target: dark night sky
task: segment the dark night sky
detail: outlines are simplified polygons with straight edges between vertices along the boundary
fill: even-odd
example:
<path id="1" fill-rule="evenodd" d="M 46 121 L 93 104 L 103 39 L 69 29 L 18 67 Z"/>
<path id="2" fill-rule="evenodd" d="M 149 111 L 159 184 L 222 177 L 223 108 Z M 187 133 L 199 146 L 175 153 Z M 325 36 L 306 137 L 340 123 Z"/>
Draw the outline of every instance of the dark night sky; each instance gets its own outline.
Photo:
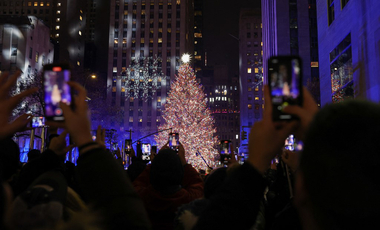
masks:
<path id="1" fill-rule="evenodd" d="M 228 34 L 231 34 L 238 38 L 239 28 L 239 14 L 240 8 L 247 8 L 260 7 L 261 0 L 204 0 L 204 10 L 203 14 L 204 20 L 203 34 L 204 44 L 204 48 L 207 53 L 208 59 L 208 65 L 223 64 L 228 64 L 230 67 L 230 74 L 238 74 L 238 69 L 239 56 L 238 47 L 238 41 Z"/>

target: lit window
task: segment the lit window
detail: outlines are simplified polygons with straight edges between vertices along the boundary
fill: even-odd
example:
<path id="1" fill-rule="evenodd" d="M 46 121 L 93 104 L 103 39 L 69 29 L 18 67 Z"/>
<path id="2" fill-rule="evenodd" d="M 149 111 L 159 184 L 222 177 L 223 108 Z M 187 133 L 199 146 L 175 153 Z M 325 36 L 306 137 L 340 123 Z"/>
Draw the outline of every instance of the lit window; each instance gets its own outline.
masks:
<path id="1" fill-rule="evenodd" d="M 57 6 L 61 6 L 61 3 L 57 3 Z"/>
<path id="2" fill-rule="evenodd" d="M 162 43 L 162 38 L 159 38 L 158 41 L 158 43 Z"/>
<path id="3" fill-rule="evenodd" d="M 247 73 L 251 73 L 252 72 L 251 68 L 248 68 L 247 71 Z"/>
<path id="4" fill-rule="evenodd" d="M 161 97 L 158 97 L 157 102 L 161 102 Z"/>
<path id="5" fill-rule="evenodd" d="M 255 97 L 255 100 L 259 100 L 259 97 Z"/>
<path id="6" fill-rule="evenodd" d="M 57 10 L 57 14 L 60 14 L 60 10 Z"/>
<path id="7" fill-rule="evenodd" d="M 46 6 L 50 6 L 50 3 L 48 2 L 47 1 Z"/>
<path id="8" fill-rule="evenodd" d="M 259 72 L 258 68 L 255 68 L 255 73 L 259 73 Z"/>
<path id="9" fill-rule="evenodd" d="M 34 2 L 34 6 L 38 6 L 38 2 Z"/>
<path id="10" fill-rule="evenodd" d="M 252 88 L 250 87 L 248 87 L 248 91 L 252 91 Z"/>
<path id="11" fill-rule="evenodd" d="M 248 104 L 248 109 L 252 109 L 252 104 Z"/>
<path id="12" fill-rule="evenodd" d="M 117 67 L 113 67 L 113 72 L 116 73 L 117 71 Z"/>
<path id="13" fill-rule="evenodd" d="M 194 41 L 194 44 L 197 44 L 197 41 Z"/>
<path id="14" fill-rule="evenodd" d="M 127 40 L 125 39 L 123 39 L 123 44 L 126 44 L 127 42 Z"/>
<path id="15" fill-rule="evenodd" d="M 255 91 L 258 92 L 259 88 L 257 87 L 255 87 Z"/>
<path id="16" fill-rule="evenodd" d="M 261 42 L 261 46 L 263 46 L 263 42 Z"/>
<path id="17" fill-rule="evenodd" d="M 79 16 L 80 21 L 84 20 L 83 19 L 82 16 Z"/>
<path id="18" fill-rule="evenodd" d="M 32 2 L 28 2 L 28 6 L 32 6 Z"/>
<path id="19" fill-rule="evenodd" d="M 40 2 L 40 6 L 43 7 L 44 5 L 44 3 L 42 2 Z"/>
<path id="20" fill-rule="evenodd" d="M 78 61 L 77 60 L 77 65 L 80 66 L 80 62 Z"/>
<path id="21" fill-rule="evenodd" d="M 118 39 L 114 39 L 114 43 L 117 44 L 118 44 Z"/>
<path id="22" fill-rule="evenodd" d="M 60 18 L 58 18 L 57 17 L 56 22 L 60 22 Z"/>
<path id="23" fill-rule="evenodd" d="M 55 33 L 55 37 L 58 38 L 59 36 L 58 32 L 56 35 Z"/>
<path id="24" fill-rule="evenodd" d="M 35 62 L 38 63 L 39 56 L 39 52 L 36 52 L 35 58 Z"/>
<path id="25" fill-rule="evenodd" d="M 140 117 L 139 122 L 142 122 L 142 118 L 141 119 Z"/>
<path id="26" fill-rule="evenodd" d="M 239 139 L 239 135 L 237 133 L 236 135 L 236 139 Z"/>
<path id="27" fill-rule="evenodd" d="M 60 28 L 60 26 L 58 25 L 54 28 L 57 30 L 61 29 Z"/>
<path id="28" fill-rule="evenodd" d="M 133 122 L 133 117 L 129 117 L 129 122 Z"/>
<path id="29" fill-rule="evenodd" d="M 78 31 L 79 35 L 81 36 L 82 35 L 81 31 Z"/>

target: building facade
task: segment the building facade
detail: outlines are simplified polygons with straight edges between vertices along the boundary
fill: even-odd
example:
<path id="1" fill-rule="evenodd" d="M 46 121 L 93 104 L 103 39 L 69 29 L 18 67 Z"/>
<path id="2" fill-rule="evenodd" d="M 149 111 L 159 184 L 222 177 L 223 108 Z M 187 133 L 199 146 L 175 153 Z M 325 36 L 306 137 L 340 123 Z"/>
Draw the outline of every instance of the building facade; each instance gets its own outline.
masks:
<path id="1" fill-rule="evenodd" d="M 261 15 L 260 9 L 241 9 L 240 13 L 239 28 L 239 69 L 240 75 L 239 79 L 240 91 L 240 121 L 241 131 L 249 133 L 250 128 L 254 123 L 262 119 L 263 107 L 263 70 L 262 65 L 263 61 L 262 40 Z M 248 139 L 242 140 L 241 138 L 239 153 L 247 153 Z"/>
<path id="2" fill-rule="evenodd" d="M 267 61 L 271 56 L 282 55 L 296 55 L 301 57 L 303 63 L 302 67 L 303 79 L 303 85 L 312 87 L 313 83 L 315 89 L 311 89 L 314 97 L 318 102 L 319 98 L 319 74 L 318 51 L 318 39 L 316 13 L 316 0 L 285 0 L 281 1 L 271 0 L 262 0 L 262 10 L 263 42 L 263 57 L 264 83 L 267 79 Z"/>
<path id="3" fill-rule="evenodd" d="M 121 121 L 109 120 L 110 127 L 113 127 L 123 135 L 129 130 L 133 130 L 132 138 L 135 139 L 157 131 L 157 127 L 164 121 L 161 116 L 167 94 L 170 89 L 170 84 L 175 78 L 176 71 L 181 63 L 180 58 L 183 53 L 193 53 L 194 40 L 193 36 L 194 20 L 193 3 L 189 0 L 158 0 L 154 1 L 112 0 L 110 8 L 110 21 L 108 53 L 107 85 L 110 89 L 107 95 L 110 105 L 119 107 L 121 111 Z M 131 94 L 129 86 L 135 82 L 125 81 L 125 76 L 132 73 L 135 64 L 143 60 L 158 61 L 156 68 L 160 76 L 157 80 L 157 92 L 152 91 L 149 98 L 143 98 Z M 150 71 L 145 80 L 150 81 Z M 124 137 L 129 138 L 129 134 Z"/>
<path id="4" fill-rule="evenodd" d="M 0 11 L 3 16 L 27 16 L 32 15 L 41 20 L 50 28 L 50 36 L 56 45 L 54 51 L 54 62 L 66 62 L 70 63 L 75 73 L 83 71 L 84 57 L 84 41 L 83 37 L 84 33 L 84 29 L 86 25 L 85 20 L 86 15 L 85 11 L 86 7 L 85 1 L 67 0 L 52 0 L 30 1 L 22 1 L 16 0 L 14 1 L 0 1 Z"/>
<path id="5" fill-rule="evenodd" d="M 22 78 L 27 78 L 31 79 L 40 72 L 41 72 L 44 64 L 53 62 L 54 57 L 54 46 L 50 41 L 50 32 L 49 27 L 46 26 L 42 20 L 40 20 L 33 16 L 15 16 L 11 17 L 5 16 L 0 16 L 0 64 L 0 71 L 13 71 L 19 68 L 23 73 Z"/>
<path id="6" fill-rule="evenodd" d="M 380 68 L 380 24 L 378 23 L 380 2 L 375 0 L 317 0 L 318 23 L 320 80 L 321 96 L 321 105 L 330 103 L 339 102 L 349 98 L 359 98 L 371 100 L 376 102 L 380 102 L 380 80 L 379 76 Z"/>

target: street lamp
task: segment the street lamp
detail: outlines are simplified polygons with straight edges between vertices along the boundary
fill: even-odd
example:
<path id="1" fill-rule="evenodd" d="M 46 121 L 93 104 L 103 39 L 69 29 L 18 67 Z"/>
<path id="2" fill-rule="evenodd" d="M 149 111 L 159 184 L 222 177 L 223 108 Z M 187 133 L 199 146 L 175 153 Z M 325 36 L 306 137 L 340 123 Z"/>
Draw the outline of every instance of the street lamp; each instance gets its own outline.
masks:
<path id="1" fill-rule="evenodd" d="M 86 84 L 88 79 L 91 77 L 92 79 L 96 79 L 97 77 L 95 74 L 91 74 L 87 76 L 84 82 L 83 87 L 86 88 Z"/>

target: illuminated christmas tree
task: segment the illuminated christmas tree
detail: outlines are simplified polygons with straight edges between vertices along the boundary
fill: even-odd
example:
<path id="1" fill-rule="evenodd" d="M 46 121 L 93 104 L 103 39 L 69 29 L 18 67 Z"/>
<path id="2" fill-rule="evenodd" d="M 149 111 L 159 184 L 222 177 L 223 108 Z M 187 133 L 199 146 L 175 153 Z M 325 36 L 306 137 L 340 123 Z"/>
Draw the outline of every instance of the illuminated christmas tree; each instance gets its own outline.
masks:
<path id="1" fill-rule="evenodd" d="M 164 124 L 158 127 L 159 130 L 172 128 L 172 132 L 179 133 L 179 140 L 184 147 L 186 154 L 186 158 L 188 162 L 198 169 L 206 169 L 207 166 L 214 167 L 216 166 L 218 154 L 216 147 L 218 140 L 215 135 L 216 129 L 214 126 L 214 120 L 207 106 L 205 95 L 201 85 L 197 81 L 193 70 L 188 64 L 184 64 L 179 68 L 177 78 L 172 84 L 165 106 L 165 110 L 163 112 Z M 170 131 L 159 133 L 155 138 L 159 149 L 167 143 Z"/>

